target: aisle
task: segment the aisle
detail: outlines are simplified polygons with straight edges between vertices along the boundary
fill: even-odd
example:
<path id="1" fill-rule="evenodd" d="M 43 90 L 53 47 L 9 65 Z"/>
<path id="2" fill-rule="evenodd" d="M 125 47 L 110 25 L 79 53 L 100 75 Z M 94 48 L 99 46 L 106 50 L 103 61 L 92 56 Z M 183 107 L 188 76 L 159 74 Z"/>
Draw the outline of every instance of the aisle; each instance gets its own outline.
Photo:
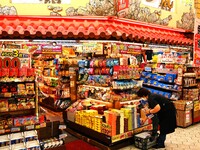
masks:
<path id="1" fill-rule="evenodd" d="M 175 133 L 174 133 L 167 135 L 167 138 L 165 146 L 166 146 L 165 150 L 200 150 L 200 123 L 196 124 L 186 128 L 177 128 Z M 137 148 L 136 148 L 132 145 L 133 146 L 128 146 L 124 148 L 120 149 L 121 150 L 137 150 Z"/>

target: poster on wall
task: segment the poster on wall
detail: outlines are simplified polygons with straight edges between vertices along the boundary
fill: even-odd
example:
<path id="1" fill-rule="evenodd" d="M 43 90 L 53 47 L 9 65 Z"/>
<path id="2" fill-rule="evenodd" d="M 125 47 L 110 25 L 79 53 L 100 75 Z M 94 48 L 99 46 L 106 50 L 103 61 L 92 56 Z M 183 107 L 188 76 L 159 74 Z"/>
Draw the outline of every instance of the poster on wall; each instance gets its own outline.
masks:
<path id="1" fill-rule="evenodd" d="M 125 17 L 128 13 L 129 5 L 129 1 L 132 1 L 130 0 L 118 0 L 117 9 L 119 18 L 120 17 Z"/>
<path id="2" fill-rule="evenodd" d="M 70 4 L 71 0 L 11 0 L 12 3 L 29 4 Z"/>
<path id="3" fill-rule="evenodd" d="M 168 11 L 174 12 L 174 0 L 142 0 L 142 4 L 148 6 L 156 8 L 158 8 Z"/>

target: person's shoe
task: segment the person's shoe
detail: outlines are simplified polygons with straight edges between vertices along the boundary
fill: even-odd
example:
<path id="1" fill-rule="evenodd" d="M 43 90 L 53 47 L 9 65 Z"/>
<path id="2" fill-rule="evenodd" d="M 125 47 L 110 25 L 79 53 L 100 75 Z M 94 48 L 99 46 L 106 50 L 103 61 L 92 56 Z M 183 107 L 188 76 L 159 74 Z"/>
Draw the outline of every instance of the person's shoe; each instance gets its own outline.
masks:
<path id="1" fill-rule="evenodd" d="M 153 148 L 157 149 L 161 148 L 165 148 L 165 145 L 161 145 L 157 144 L 152 147 Z"/>

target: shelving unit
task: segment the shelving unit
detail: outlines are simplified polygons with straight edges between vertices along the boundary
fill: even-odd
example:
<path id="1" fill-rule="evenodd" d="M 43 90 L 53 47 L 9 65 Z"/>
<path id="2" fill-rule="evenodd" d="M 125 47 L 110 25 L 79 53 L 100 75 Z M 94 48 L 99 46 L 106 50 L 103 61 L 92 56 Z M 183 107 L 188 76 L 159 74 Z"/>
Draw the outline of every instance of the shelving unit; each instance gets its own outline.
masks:
<path id="1" fill-rule="evenodd" d="M 61 57 L 61 53 L 60 55 L 59 53 L 54 56 L 55 55 L 45 54 L 41 54 L 41 58 L 39 60 L 35 60 L 35 67 L 39 70 L 37 76 L 41 78 L 41 81 L 39 81 L 39 91 L 44 96 L 40 98 L 40 100 L 39 104 L 44 107 L 46 107 L 53 111 L 57 112 L 61 112 L 67 108 L 71 103 L 70 86 L 70 82 L 69 65 L 68 60 L 65 58 Z M 49 57 L 49 59 L 46 58 Z"/>

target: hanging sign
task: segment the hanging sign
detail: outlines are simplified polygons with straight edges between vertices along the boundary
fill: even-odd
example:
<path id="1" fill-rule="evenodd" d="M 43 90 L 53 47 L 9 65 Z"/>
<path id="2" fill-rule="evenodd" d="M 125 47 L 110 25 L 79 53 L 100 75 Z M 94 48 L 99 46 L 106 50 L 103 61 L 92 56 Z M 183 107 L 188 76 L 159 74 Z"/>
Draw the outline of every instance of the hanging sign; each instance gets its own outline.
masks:
<path id="1" fill-rule="evenodd" d="M 48 44 L 46 45 L 42 45 L 41 48 L 41 53 L 44 54 L 61 54 L 62 52 L 62 45 L 58 45 Z"/>
<path id="2" fill-rule="evenodd" d="M 200 24 L 199 26 L 200 22 L 200 19 L 196 18 L 195 20 L 194 35 L 194 48 L 193 61 L 196 66 L 200 66 Z"/>
<path id="3" fill-rule="evenodd" d="M 21 49 L 0 49 L 0 58 L 1 56 L 0 63 L 0 68 L 15 68 L 28 67 L 29 69 L 30 61 L 30 56 L 27 50 Z"/>

